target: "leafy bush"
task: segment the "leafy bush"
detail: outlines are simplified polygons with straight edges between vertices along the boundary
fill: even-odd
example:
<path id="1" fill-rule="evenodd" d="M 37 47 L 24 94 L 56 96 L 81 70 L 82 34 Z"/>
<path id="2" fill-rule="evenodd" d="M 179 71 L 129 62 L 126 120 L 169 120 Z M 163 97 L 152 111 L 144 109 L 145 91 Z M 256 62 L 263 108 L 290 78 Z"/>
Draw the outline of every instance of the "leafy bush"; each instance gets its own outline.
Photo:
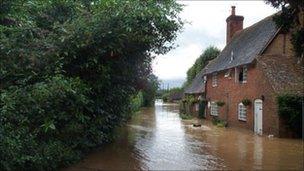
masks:
<path id="1" fill-rule="evenodd" d="M 170 102 L 168 101 L 172 102 L 172 97 L 173 97 L 177 94 L 183 93 L 184 90 L 182 88 L 176 87 L 177 88 L 172 88 L 168 90 L 161 90 L 159 91 L 160 97 L 165 102 Z"/>
<path id="2" fill-rule="evenodd" d="M 189 120 L 193 118 L 193 116 L 189 114 L 180 114 L 180 117 L 184 120 Z"/>
<path id="3" fill-rule="evenodd" d="M 88 86 L 82 83 L 80 79 L 66 79 L 61 76 L 56 76 L 43 82 L 21 88 L 15 87 L 11 87 L 1 93 L 0 126 L 0 170 L 18 170 L 18 168 L 24 168 L 38 170 L 45 168 L 53 169 L 60 165 L 65 165 L 70 163 L 76 159 L 80 159 L 81 149 L 86 149 L 96 143 L 90 137 L 95 137 L 99 136 L 98 140 L 105 141 L 103 131 L 97 134 L 98 126 L 94 123 L 97 118 L 89 114 L 91 103 L 87 96 L 90 92 Z"/>
<path id="4" fill-rule="evenodd" d="M 189 105 L 191 105 L 198 102 L 200 101 L 196 98 L 194 98 L 196 97 L 192 95 L 188 95 L 184 97 L 183 101 Z"/>
<path id="5" fill-rule="evenodd" d="M 251 100 L 246 98 L 242 100 L 242 104 L 246 106 L 249 106 L 251 104 Z"/>
<path id="6" fill-rule="evenodd" d="M 157 90 L 159 86 L 159 82 L 156 76 L 152 75 L 150 75 L 147 80 L 145 87 L 142 89 L 143 97 L 143 102 L 142 106 L 149 107 L 154 106 L 155 98 Z"/>
<path id="7" fill-rule="evenodd" d="M 212 122 L 214 126 L 215 125 L 219 127 L 227 127 L 227 122 L 219 119 L 219 118 L 215 116 L 212 118 Z"/>
<path id="8" fill-rule="evenodd" d="M 216 104 L 220 107 L 224 106 L 225 104 L 225 102 L 221 101 L 217 101 Z"/>
<path id="9" fill-rule="evenodd" d="M 131 108 L 133 112 L 138 111 L 140 108 L 141 107 L 143 106 L 143 100 L 144 102 L 143 95 L 142 91 L 140 91 L 136 96 L 132 97 L 131 104 Z"/>
<path id="10" fill-rule="evenodd" d="M 277 97 L 278 111 L 279 115 L 285 120 L 286 120 L 289 127 L 290 128 L 300 137 L 302 136 L 302 116 L 303 118 L 302 112 L 303 96 L 298 95 L 294 94 L 282 94 Z"/>
<path id="11" fill-rule="evenodd" d="M 174 0 L 162 1 L 149 0 L 145 1 L 138 0 L 126 1 L 109 0 L 105 1 L 97 0 L 78 0 L 74 1 L 62 0 L 51 1 L 43 0 L 34 0 L 28 1 L 16 0 L 2 3 L 0 9 L 0 87 L 1 94 L 0 115 L 0 170 L 52 170 L 79 160 L 82 154 L 91 148 L 111 140 L 114 128 L 120 125 L 129 118 L 136 106 L 132 102 L 132 98 L 141 90 L 146 90 L 151 77 L 151 62 L 153 58 L 152 54 L 164 54 L 173 48 L 172 42 L 176 37 L 177 32 L 182 28 L 182 22 L 178 16 L 182 8 Z M 152 92 L 145 95 L 149 100 L 154 99 Z"/>

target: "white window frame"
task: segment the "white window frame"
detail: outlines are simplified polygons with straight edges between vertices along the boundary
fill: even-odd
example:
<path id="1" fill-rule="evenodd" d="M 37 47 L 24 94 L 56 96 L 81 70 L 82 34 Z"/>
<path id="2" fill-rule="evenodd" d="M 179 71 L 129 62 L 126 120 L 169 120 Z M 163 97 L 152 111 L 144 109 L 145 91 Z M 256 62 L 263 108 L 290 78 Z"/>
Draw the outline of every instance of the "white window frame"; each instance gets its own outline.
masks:
<path id="1" fill-rule="evenodd" d="M 212 101 L 214 102 L 211 102 L 211 103 L 210 107 L 211 105 L 210 111 L 210 115 L 214 116 L 218 116 L 219 114 L 219 108 L 216 102 Z"/>
<path id="2" fill-rule="evenodd" d="M 213 73 L 212 76 L 212 87 L 214 87 L 218 86 L 218 82 L 217 73 Z"/>
<path id="3" fill-rule="evenodd" d="M 246 106 L 242 103 L 239 103 L 238 106 L 238 119 L 242 121 L 247 121 L 247 110 Z"/>

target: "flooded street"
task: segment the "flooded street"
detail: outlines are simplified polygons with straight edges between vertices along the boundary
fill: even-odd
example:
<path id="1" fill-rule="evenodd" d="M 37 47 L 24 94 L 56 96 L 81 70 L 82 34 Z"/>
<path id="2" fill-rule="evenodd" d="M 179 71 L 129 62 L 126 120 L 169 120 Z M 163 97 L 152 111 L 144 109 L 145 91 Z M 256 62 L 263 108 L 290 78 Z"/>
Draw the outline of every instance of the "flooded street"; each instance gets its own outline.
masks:
<path id="1" fill-rule="evenodd" d="M 178 105 L 164 105 L 158 104 L 153 108 L 147 108 L 142 110 L 130 121 L 128 125 L 120 130 L 116 141 L 110 144 L 104 146 L 88 155 L 83 161 L 66 170 L 81 170 L 118 169 L 129 170 L 133 169 L 148 170 L 173 170 L 206 169 L 237 169 L 247 170 L 256 169 L 279 170 L 303 170 L 303 142 L 300 140 L 271 138 L 258 136 L 247 130 L 241 130 L 234 128 L 220 128 L 213 126 L 209 121 L 187 120 L 181 120 L 178 114 Z M 201 122 L 203 126 L 195 128 L 191 125 L 197 122 Z"/>

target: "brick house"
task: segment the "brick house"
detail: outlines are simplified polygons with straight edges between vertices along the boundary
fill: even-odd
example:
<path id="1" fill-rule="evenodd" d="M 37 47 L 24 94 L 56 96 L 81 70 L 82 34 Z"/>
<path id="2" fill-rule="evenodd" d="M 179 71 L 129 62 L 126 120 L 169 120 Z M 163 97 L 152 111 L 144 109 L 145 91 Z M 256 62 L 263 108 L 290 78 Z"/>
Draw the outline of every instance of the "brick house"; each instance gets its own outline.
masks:
<path id="1" fill-rule="evenodd" d="M 226 19 L 227 25 L 227 33 L 226 38 L 227 44 L 218 57 L 216 58 L 207 65 L 204 73 L 207 80 L 205 91 L 208 104 L 206 112 L 206 118 L 211 119 L 217 117 L 222 120 L 226 121 L 229 126 L 239 127 L 249 129 L 258 134 L 272 135 L 282 137 L 287 135 L 285 123 L 279 117 L 277 110 L 276 98 L 278 94 L 285 92 L 290 92 L 303 94 L 303 69 L 296 57 L 294 57 L 290 40 L 290 34 L 282 32 L 275 24 L 270 16 L 262 20 L 247 28 L 243 29 L 243 23 L 244 17 L 235 14 L 235 8 L 233 5 L 231 15 Z M 222 102 L 225 104 L 220 107 L 218 102 Z M 245 101 L 250 102 L 244 105 Z"/>

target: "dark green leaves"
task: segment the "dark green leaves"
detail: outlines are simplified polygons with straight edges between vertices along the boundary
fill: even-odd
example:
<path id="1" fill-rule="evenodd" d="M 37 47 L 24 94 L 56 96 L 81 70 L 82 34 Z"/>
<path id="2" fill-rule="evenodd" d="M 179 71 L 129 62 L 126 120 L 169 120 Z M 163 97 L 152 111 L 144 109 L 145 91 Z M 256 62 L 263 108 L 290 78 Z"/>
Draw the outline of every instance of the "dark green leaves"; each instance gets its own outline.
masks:
<path id="1" fill-rule="evenodd" d="M 157 85 L 157 79 L 151 75 L 151 69 L 152 53 L 159 54 L 165 53 L 173 47 L 173 42 L 182 25 L 178 14 L 182 7 L 172 0 L 163 1 L 147 0 L 132 0 L 128 1 L 114 0 L 17 0 L 13 1 L 4 1 L 6 6 L 0 6 L 0 86 L 1 97 L 0 108 L 0 170 L 18 170 L 26 168 L 30 170 L 52 170 L 79 160 L 84 151 L 111 140 L 114 128 L 118 126 L 129 117 L 140 104 L 151 105 Z M 140 90 L 145 90 L 140 98 L 146 98 L 145 102 L 133 98 Z M 1 23 L 1 18 L 12 19 L 15 24 L 9 25 Z"/>

